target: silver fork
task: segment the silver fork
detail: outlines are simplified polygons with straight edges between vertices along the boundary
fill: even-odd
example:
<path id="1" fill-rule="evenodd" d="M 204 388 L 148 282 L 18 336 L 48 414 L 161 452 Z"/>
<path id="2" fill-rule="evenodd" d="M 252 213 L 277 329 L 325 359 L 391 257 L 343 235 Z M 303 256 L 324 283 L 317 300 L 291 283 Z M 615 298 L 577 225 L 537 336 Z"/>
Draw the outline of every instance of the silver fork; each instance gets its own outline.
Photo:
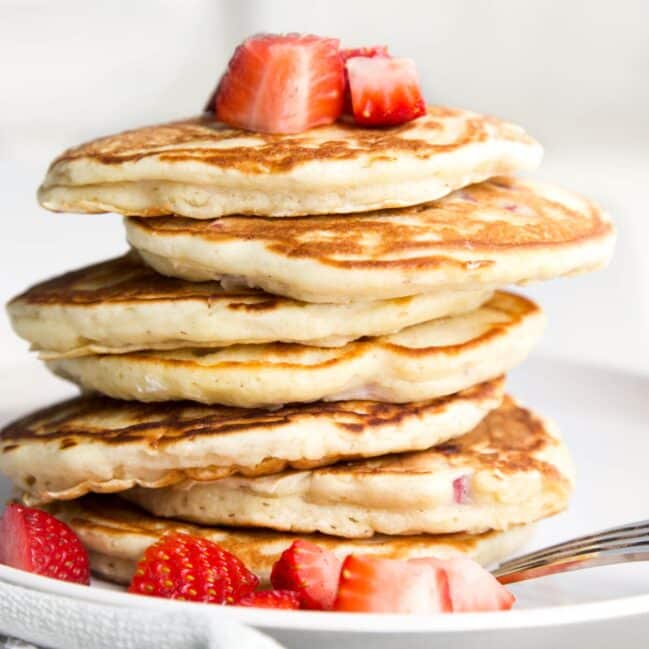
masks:
<path id="1" fill-rule="evenodd" d="M 501 583 L 506 584 L 539 577 L 546 575 L 598 566 L 637 561 L 649 560 L 649 519 L 583 536 L 542 549 L 513 559 L 500 564 L 493 573 Z"/>

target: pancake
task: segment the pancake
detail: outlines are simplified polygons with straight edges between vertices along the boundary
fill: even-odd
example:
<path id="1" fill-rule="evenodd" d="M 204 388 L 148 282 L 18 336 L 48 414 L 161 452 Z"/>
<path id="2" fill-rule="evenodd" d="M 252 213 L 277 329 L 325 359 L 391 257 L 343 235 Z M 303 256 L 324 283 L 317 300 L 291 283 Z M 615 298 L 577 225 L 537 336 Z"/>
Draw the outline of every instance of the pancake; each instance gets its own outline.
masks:
<path id="1" fill-rule="evenodd" d="M 466 433 L 503 400 L 504 378 L 500 378 L 438 400 L 397 405 L 366 401 L 303 404 L 281 408 L 274 411 L 207 406 L 186 402 L 156 404 L 116 401 L 103 397 L 81 396 L 38 411 L 5 427 L 0 433 L 0 470 L 29 495 L 31 503 L 74 498 L 89 492 L 118 492 L 134 486 L 158 487 L 188 480 L 213 480 L 235 474 L 252 476 L 276 473 L 288 467 L 305 468 L 328 464 L 344 459 L 367 457 L 430 447 Z"/>
<path id="2" fill-rule="evenodd" d="M 9 303 L 8 310 L 15 331 L 48 357 L 81 355 L 91 353 L 120 353 L 143 349 L 171 349 L 190 346 L 218 347 L 227 345 L 275 342 L 293 342 L 322 346 L 338 346 L 363 336 L 385 335 L 428 320 L 474 310 L 490 297 L 491 291 L 439 292 L 399 299 L 328 304 L 303 303 L 247 288 L 226 290 L 217 282 L 196 283 L 162 277 L 146 266 L 133 253 L 71 272 L 36 285 Z"/>
<path id="3" fill-rule="evenodd" d="M 431 556 L 446 558 L 461 555 L 470 557 L 484 565 L 497 563 L 518 550 L 531 536 L 532 526 L 519 526 L 504 532 L 490 532 L 476 536 L 462 534 L 441 536 L 423 535 L 401 538 L 378 536 L 364 540 L 348 540 L 320 535 L 296 535 L 258 530 L 248 531 L 190 525 L 176 521 L 153 518 L 141 510 L 112 496 L 88 496 L 80 500 L 55 503 L 48 507 L 55 515 L 73 528 L 89 551 L 92 570 L 95 574 L 111 581 L 124 584 L 129 582 L 135 570 L 135 564 L 146 548 L 167 532 L 182 532 L 210 539 L 237 556 L 266 584 L 269 580 L 272 566 L 282 552 L 298 538 L 304 538 L 327 548 L 342 558 L 350 553 L 375 555 L 387 558 L 404 559 Z"/>
<path id="4" fill-rule="evenodd" d="M 170 517 L 201 523 L 259 527 L 294 532 L 317 532 L 349 538 L 369 537 L 376 533 L 392 535 L 435 534 L 462 532 L 479 533 L 492 529 L 501 530 L 538 520 L 564 510 L 572 490 L 574 469 L 566 448 L 554 426 L 506 397 L 501 408 L 492 411 L 472 432 L 431 449 L 301 471 L 292 470 L 265 477 L 232 477 L 210 482 L 180 484 L 160 489 L 135 488 L 122 495 L 157 516 Z"/>
<path id="5" fill-rule="evenodd" d="M 136 352 L 118 355 L 94 355 L 48 360 L 47 365 L 57 374 L 82 386 L 114 398 L 143 401 L 188 400 L 246 407 L 271 407 L 291 402 L 365 400 L 399 403 L 426 400 L 454 393 L 503 374 L 523 360 L 542 333 L 545 320 L 542 311 L 531 301 L 513 294 L 499 292 L 478 309 L 467 314 L 435 320 L 408 328 L 389 336 L 361 339 L 336 348 L 309 347 L 295 344 L 239 345 L 216 349 L 189 349 Z"/>
<path id="6" fill-rule="evenodd" d="M 351 216 L 329 216 L 294 219 L 226 218 L 210 222 L 178 218 L 126 219 L 127 239 L 149 265 L 162 274 L 196 281 L 225 280 L 230 284 L 258 286 L 271 293 L 311 302 L 334 302 L 401 297 L 442 290 L 465 290 L 542 280 L 591 271 L 604 265 L 613 253 L 614 231 L 610 220 L 595 205 L 574 194 L 546 184 L 501 177 L 467 188 L 434 202 L 412 207 Z"/>
<path id="7" fill-rule="evenodd" d="M 329 213 L 344 213 L 416 204 L 440 197 L 455 189 L 496 175 L 535 169 L 540 163 L 543 149 L 519 127 L 471 112 L 443 107 L 429 107 L 427 115 L 398 127 L 371 129 L 341 122 L 292 135 L 262 134 L 231 128 L 215 121 L 212 115 L 138 129 L 96 140 L 66 151 L 52 163 L 39 191 L 40 205 L 55 211 L 110 212 L 147 217 L 174 214 L 203 220 L 236 213 L 277 217 Z"/>

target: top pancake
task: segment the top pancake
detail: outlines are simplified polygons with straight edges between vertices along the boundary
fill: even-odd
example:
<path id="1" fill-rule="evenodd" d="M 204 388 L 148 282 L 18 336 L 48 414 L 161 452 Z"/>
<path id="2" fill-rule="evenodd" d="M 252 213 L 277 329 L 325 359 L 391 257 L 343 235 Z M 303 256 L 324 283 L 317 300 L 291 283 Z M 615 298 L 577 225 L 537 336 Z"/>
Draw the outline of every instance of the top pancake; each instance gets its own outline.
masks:
<path id="1" fill-rule="evenodd" d="M 401 126 L 373 130 L 340 122 L 292 135 L 261 134 L 228 127 L 208 115 L 184 121 L 146 127 L 102 138 L 68 150 L 53 162 L 39 191 L 40 204 L 51 210 L 94 213 L 112 211 L 133 216 L 156 216 L 174 214 L 204 220 L 236 213 L 274 217 L 353 212 L 417 204 L 443 196 L 453 190 L 498 175 L 537 168 L 543 155 L 540 145 L 517 126 L 468 111 L 441 107 L 429 107 L 427 115 Z"/>
<path id="2" fill-rule="evenodd" d="M 348 216 L 326 216 L 294 219 L 226 218 L 210 222 L 178 218 L 126 219 L 128 239 L 148 264 L 163 274 L 195 281 L 223 279 L 261 287 L 269 292 L 309 302 L 333 302 L 401 297 L 441 290 L 464 290 L 541 280 L 589 271 L 605 265 L 613 251 L 614 229 L 608 217 L 594 204 L 575 194 L 544 183 L 497 178 L 456 192 L 437 201 L 413 207 Z"/>

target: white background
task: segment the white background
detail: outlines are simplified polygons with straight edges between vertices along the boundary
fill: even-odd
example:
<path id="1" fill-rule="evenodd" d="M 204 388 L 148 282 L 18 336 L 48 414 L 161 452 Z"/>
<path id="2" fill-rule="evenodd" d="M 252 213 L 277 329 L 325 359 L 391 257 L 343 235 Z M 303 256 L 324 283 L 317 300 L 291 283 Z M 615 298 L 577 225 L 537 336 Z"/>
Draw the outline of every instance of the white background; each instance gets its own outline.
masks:
<path id="1" fill-rule="evenodd" d="M 102 2 L 87 0 L 0 0 L 0 187 L 2 218 L 0 233 L 0 299 L 4 300 L 38 279 L 120 252 L 125 246 L 118 216 L 53 215 L 38 208 L 33 195 L 49 160 L 64 147 L 112 131 L 198 112 L 215 84 L 233 46 L 249 32 L 300 30 L 341 37 L 346 45 L 387 43 L 395 54 L 416 58 L 428 100 L 487 112 L 521 123 L 546 146 L 546 161 L 537 175 L 583 192 L 597 200 L 618 219 L 619 241 L 615 260 L 607 272 L 523 289 L 542 301 L 550 316 L 550 326 L 539 352 L 649 373 L 649 214 L 649 3 L 644 1 L 510 0 L 363 1 L 250 0 L 223 2 L 204 0 L 141 0 Z M 0 318 L 0 349 L 4 362 L 18 363 L 25 358 L 26 345 L 11 335 L 4 314 Z"/>

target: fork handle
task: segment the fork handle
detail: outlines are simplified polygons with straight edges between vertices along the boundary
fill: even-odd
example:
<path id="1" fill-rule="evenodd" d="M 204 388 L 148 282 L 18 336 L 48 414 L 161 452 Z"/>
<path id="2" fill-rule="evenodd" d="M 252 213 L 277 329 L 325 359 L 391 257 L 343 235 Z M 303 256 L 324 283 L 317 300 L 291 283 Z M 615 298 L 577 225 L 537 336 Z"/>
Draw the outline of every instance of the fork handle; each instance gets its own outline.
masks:
<path id="1" fill-rule="evenodd" d="M 501 568 L 493 571 L 493 575 L 503 584 L 509 584 L 554 574 L 593 567 L 617 564 L 622 563 L 649 560 L 649 549 L 625 548 L 623 550 L 617 549 L 605 551 L 598 551 L 586 554 L 555 559 L 554 561 L 543 560 L 525 567 L 512 570 L 507 568 L 506 564 Z"/>

